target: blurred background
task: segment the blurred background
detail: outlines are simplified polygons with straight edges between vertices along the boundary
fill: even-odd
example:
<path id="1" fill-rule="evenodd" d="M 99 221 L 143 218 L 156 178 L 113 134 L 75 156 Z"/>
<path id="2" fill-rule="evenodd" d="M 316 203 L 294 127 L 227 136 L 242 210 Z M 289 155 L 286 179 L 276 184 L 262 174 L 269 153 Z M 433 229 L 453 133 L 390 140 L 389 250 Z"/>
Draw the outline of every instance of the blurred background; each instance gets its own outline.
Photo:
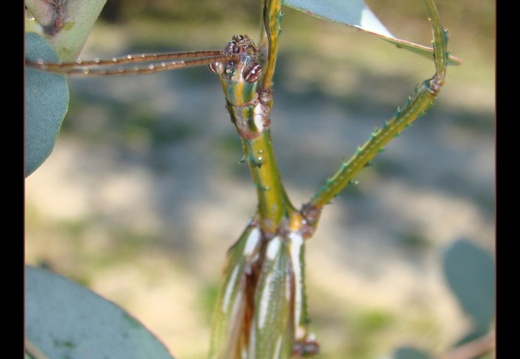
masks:
<path id="1" fill-rule="evenodd" d="M 50 158 L 26 180 L 26 263 L 42 265 L 79 282 L 125 308 L 157 335 L 178 359 L 206 358 L 211 315 L 227 248 L 234 243 L 256 208 L 255 192 L 246 166 L 239 163 L 242 155 L 239 140 L 227 114 L 218 78 L 204 67 L 151 75 L 104 78 L 71 78 L 71 107 Z M 446 84 L 431 110 L 391 144 L 359 178 L 359 185 L 349 187 L 324 212 L 317 233 L 307 244 L 308 301 L 313 328 L 322 347 L 321 358 L 388 358 L 399 345 L 414 345 L 435 355 L 444 352 L 468 331 L 470 324 L 447 287 L 440 268 L 443 250 L 457 239 L 466 238 L 494 254 L 495 65 L 495 3 L 491 1 L 438 1 L 443 24 L 450 33 L 450 51 L 464 61 L 463 65 L 449 68 Z M 331 23 L 327 23 L 286 7 L 275 82 L 275 104 L 271 118 L 274 146 L 289 195 L 297 207 L 308 200 L 330 175 L 369 138 L 371 131 L 393 115 L 420 82 L 434 74 L 433 63 L 362 32 Z M 86 59 L 134 53 L 223 48 L 234 33 L 259 38 L 260 1 L 109 0 L 80 57 Z M 428 45 L 432 35 L 421 0 L 372 1 L 366 3 L 395 36 Z"/>

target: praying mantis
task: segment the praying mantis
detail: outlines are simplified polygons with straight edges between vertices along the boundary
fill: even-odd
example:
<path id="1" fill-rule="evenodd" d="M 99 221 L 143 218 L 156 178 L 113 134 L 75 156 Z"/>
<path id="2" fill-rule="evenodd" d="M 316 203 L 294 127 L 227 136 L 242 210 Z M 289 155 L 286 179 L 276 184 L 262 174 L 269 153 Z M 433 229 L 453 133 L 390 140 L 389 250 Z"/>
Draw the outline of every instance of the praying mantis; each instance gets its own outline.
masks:
<path id="1" fill-rule="evenodd" d="M 305 243 L 316 231 L 323 208 L 344 190 L 388 143 L 428 110 L 444 85 L 449 55 L 447 49 L 448 38 L 433 0 L 424 0 L 432 28 L 435 74 L 418 85 L 413 94 L 380 129 L 376 129 L 350 159 L 344 162 L 307 203 L 298 209 L 292 203 L 284 187 L 274 153 L 270 129 L 273 100 L 273 82 L 281 25 L 281 1 L 265 0 L 263 18 L 264 27 L 258 47 L 248 35 L 235 35 L 223 50 L 200 51 L 162 54 L 134 55 L 113 59 L 63 63 L 50 63 L 38 59 L 25 61 L 27 65 L 40 70 L 69 75 L 98 76 L 145 74 L 204 65 L 219 76 L 229 115 L 242 144 L 243 160 L 248 166 L 256 191 L 258 203 L 256 212 L 238 239 L 228 251 L 221 284 L 215 307 L 208 359 L 245 359 L 298 358 L 319 353 L 319 344 L 310 328 L 305 288 Z"/>

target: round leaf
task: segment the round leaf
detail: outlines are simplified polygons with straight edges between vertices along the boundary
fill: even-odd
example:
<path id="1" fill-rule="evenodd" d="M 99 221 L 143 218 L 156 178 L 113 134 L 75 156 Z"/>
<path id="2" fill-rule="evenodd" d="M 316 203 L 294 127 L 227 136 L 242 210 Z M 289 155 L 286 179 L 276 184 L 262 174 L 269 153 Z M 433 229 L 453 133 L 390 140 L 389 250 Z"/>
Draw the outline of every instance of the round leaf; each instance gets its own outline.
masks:
<path id="1" fill-rule="evenodd" d="M 456 296 L 462 308 L 471 318 L 478 329 L 487 330 L 492 321 L 495 313 L 495 303 L 494 262 L 490 254 L 474 245 L 470 241 L 461 239 L 454 242 L 445 252 L 443 267 L 446 279 L 450 288 Z"/>
<path id="2" fill-rule="evenodd" d="M 25 273 L 26 286 L 25 291 L 25 301 L 26 339 L 48 358 L 59 359 L 71 358 L 78 359 L 100 359 L 104 358 L 119 359 L 173 359 L 164 345 L 140 323 L 118 306 L 87 289 L 63 277 L 38 268 L 26 266 Z"/>
<path id="3" fill-rule="evenodd" d="M 427 354 L 414 348 L 408 347 L 402 347 L 395 350 L 395 351 L 393 355 L 393 359 L 431 359 L 431 357 Z"/>
<path id="4" fill-rule="evenodd" d="M 40 71 L 27 66 L 25 72 L 25 177 L 29 176 L 33 172 L 45 161 L 52 151 L 63 120 L 68 108 L 69 95 L 67 82 L 65 76 Z M 25 33 L 25 45 L 26 59 L 34 61 L 41 59 L 50 62 L 57 62 L 58 58 L 50 46 L 40 37 L 33 33 Z"/>

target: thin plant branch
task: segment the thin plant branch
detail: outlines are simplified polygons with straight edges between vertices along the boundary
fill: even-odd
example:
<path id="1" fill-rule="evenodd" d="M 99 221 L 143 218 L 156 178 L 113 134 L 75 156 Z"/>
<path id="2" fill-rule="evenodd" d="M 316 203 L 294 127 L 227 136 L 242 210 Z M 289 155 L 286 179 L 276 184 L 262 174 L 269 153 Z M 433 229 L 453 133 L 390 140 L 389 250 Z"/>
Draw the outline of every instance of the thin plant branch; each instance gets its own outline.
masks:
<path id="1" fill-rule="evenodd" d="M 48 359 L 48 357 L 44 354 L 27 338 L 25 338 L 25 352 L 30 355 L 32 359 Z"/>
<path id="2" fill-rule="evenodd" d="M 470 359 L 489 352 L 494 351 L 495 347 L 495 333 L 496 332 L 492 331 L 484 336 L 475 340 L 462 345 L 452 350 L 437 357 L 437 359 Z"/>

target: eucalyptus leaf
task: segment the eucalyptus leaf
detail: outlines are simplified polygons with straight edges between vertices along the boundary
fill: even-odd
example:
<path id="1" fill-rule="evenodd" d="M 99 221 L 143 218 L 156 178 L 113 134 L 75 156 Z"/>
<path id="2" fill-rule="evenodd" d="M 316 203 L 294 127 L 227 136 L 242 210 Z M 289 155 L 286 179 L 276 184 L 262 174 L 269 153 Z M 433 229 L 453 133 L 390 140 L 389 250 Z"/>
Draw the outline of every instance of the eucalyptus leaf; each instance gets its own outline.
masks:
<path id="1" fill-rule="evenodd" d="M 25 73 L 25 177 L 30 176 L 48 157 L 52 151 L 63 120 L 68 110 L 69 92 L 65 75 L 59 75 L 37 70 L 26 66 Z M 34 61 L 41 59 L 50 62 L 58 61 L 57 55 L 44 39 L 33 33 L 25 33 L 25 53 L 26 59 Z"/>
<path id="2" fill-rule="evenodd" d="M 398 38 L 391 33 L 380 21 L 365 3 L 363 0 L 284 0 L 284 5 L 290 7 L 321 19 L 334 22 L 360 30 L 385 40 L 399 47 L 431 59 L 433 55 L 433 48 Z M 449 64 L 460 64 L 461 60 L 450 55 L 449 60 Z"/>
<path id="3" fill-rule="evenodd" d="M 396 349 L 392 357 L 394 359 L 432 359 L 430 358 L 432 357 L 425 353 L 414 348 L 408 347 L 403 347 Z"/>
<path id="4" fill-rule="evenodd" d="M 329 21 L 335 22 L 359 29 L 366 32 L 372 33 L 379 36 L 395 38 L 362 0 L 283 0 L 285 5 L 313 16 Z"/>
<path id="5" fill-rule="evenodd" d="M 495 284 L 494 280 L 495 272 L 493 259 L 489 253 L 478 247 L 468 240 L 461 239 L 456 241 L 445 250 L 443 261 L 443 268 L 446 279 L 450 288 L 455 295 L 465 313 L 469 315 L 475 325 L 479 335 L 486 332 L 490 325 L 495 315 Z"/>
<path id="6" fill-rule="evenodd" d="M 57 359 L 73 358 L 78 359 L 174 359 L 165 346 L 137 320 L 115 304 L 66 278 L 36 267 L 26 266 L 25 273 L 25 317 L 26 339 L 48 358 Z"/>

